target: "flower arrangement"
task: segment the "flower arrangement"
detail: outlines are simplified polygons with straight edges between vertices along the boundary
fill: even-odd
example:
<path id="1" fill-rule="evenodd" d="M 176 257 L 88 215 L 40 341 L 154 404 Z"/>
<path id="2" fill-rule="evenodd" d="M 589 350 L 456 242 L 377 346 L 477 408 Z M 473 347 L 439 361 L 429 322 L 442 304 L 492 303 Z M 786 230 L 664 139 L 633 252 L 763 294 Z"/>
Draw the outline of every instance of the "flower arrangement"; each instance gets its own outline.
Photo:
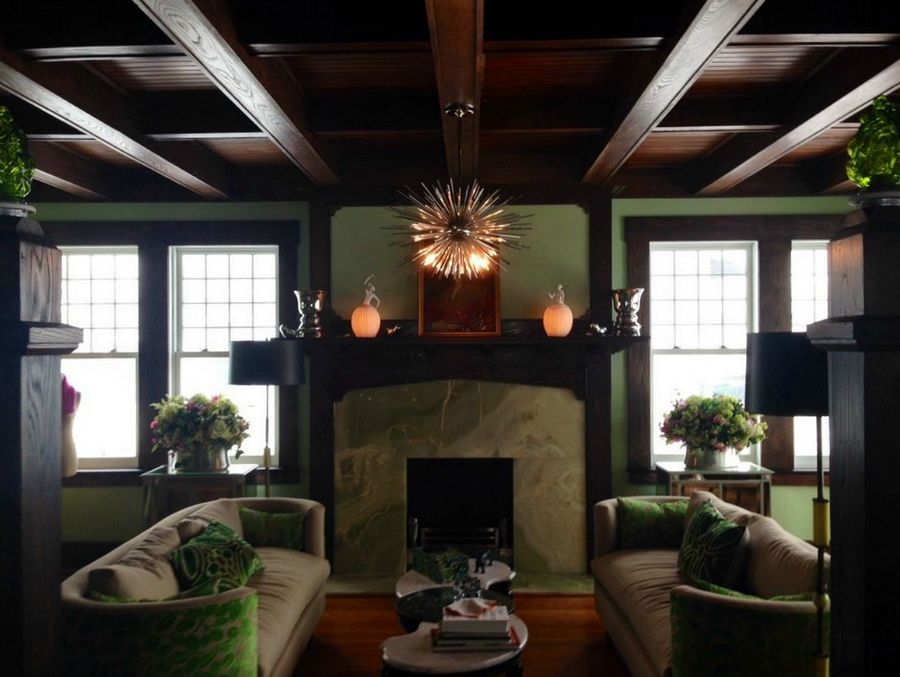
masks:
<path id="1" fill-rule="evenodd" d="M 151 405 L 158 411 L 150 426 L 152 451 L 162 450 L 191 455 L 191 465 L 196 468 L 205 467 L 194 455 L 202 456 L 204 452 L 209 459 L 215 454 L 241 444 L 248 436 L 247 430 L 249 425 L 245 419 L 239 415 L 237 407 L 230 399 L 221 395 L 211 397 L 201 394 L 196 394 L 188 399 L 182 396 L 167 396 L 160 401 Z M 235 459 L 243 452 L 238 448 Z"/>
<path id="2" fill-rule="evenodd" d="M 672 410 L 666 414 L 660 426 L 661 433 L 668 443 L 680 442 L 688 449 L 710 449 L 723 452 L 730 448 L 739 450 L 765 439 L 766 423 L 758 420 L 747 412 L 739 399 L 730 395 L 714 395 L 709 398 L 695 395 L 675 402 Z"/>

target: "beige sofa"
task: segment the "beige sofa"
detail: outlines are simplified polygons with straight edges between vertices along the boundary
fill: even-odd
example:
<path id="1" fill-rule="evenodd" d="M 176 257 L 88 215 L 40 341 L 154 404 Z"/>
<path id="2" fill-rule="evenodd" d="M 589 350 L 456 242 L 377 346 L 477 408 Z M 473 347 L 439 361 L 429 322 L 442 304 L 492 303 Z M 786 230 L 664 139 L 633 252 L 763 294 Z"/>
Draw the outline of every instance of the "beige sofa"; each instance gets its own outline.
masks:
<path id="1" fill-rule="evenodd" d="M 738 587 L 748 595 L 736 597 L 685 585 L 677 570 L 677 548 L 618 548 L 617 499 L 605 500 L 594 505 L 595 548 L 591 569 L 594 578 L 596 607 L 609 636 L 635 677 L 695 675 L 738 676 L 813 675 L 816 640 L 816 610 L 812 601 L 775 601 L 769 598 L 815 591 L 818 552 L 814 547 L 785 531 L 772 519 L 722 501 L 708 492 L 695 492 L 688 510 L 709 498 L 726 518 L 749 527 L 748 551 L 743 579 Z M 643 500 L 664 502 L 689 499 L 669 496 L 646 496 Z"/>
<path id="2" fill-rule="evenodd" d="M 74 573 L 61 584 L 65 673 L 75 675 L 142 675 L 201 674 L 279 676 L 292 675 L 324 609 L 324 588 L 331 569 L 324 555 L 324 506 L 311 500 L 286 498 L 241 498 L 210 501 L 176 512 L 111 552 Z M 178 584 L 165 553 L 204 530 L 211 519 L 225 524 L 244 536 L 238 506 L 275 513 L 305 512 L 303 551 L 273 547 L 255 548 L 266 568 L 253 576 L 245 587 L 214 594 L 177 598 Z M 90 590 L 105 589 L 111 599 L 99 602 L 89 597 Z M 112 598 L 163 600 L 116 602 Z"/>

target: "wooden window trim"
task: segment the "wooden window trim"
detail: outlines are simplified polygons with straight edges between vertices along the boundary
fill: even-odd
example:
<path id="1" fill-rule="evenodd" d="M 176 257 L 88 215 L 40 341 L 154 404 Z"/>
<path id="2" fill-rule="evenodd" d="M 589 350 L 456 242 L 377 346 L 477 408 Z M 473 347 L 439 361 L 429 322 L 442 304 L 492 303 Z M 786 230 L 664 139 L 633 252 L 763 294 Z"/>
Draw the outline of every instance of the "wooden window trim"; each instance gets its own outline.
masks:
<path id="1" fill-rule="evenodd" d="M 138 247 L 139 265 L 139 285 L 138 430 L 147 430 L 153 417 L 151 403 L 160 400 L 168 392 L 169 298 L 169 246 L 278 245 L 278 316 L 284 318 L 295 317 L 297 310 L 293 291 L 296 287 L 300 226 L 297 220 L 263 221 L 82 222 L 57 221 L 41 223 L 48 239 L 58 246 L 103 246 L 130 245 Z M 299 397 L 295 389 L 284 389 L 279 396 L 279 438 L 281 450 L 279 473 L 274 473 L 276 481 L 298 481 L 300 465 L 298 419 Z M 139 484 L 138 475 L 161 464 L 159 457 L 151 454 L 149 435 L 140 435 L 138 452 L 139 470 L 82 471 L 65 482 L 64 486 L 102 486 Z"/>
<path id="2" fill-rule="evenodd" d="M 627 278 L 631 287 L 643 287 L 651 299 L 649 250 L 650 242 L 697 241 L 756 241 L 758 247 L 759 331 L 791 331 L 790 259 L 792 240 L 830 240 L 843 225 L 844 215 L 828 215 L 764 215 L 665 217 L 625 217 L 625 229 Z M 630 481 L 634 483 L 656 483 L 650 446 L 650 344 L 633 345 L 627 352 L 626 363 L 628 390 L 628 468 Z M 763 446 L 762 465 L 782 474 L 794 473 L 792 418 L 768 417 L 768 443 Z M 639 322 L 650 328 L 650 303 L 643 303 L 639 312 Z M 803 481 L 795 478 L 788 483 Z"/>

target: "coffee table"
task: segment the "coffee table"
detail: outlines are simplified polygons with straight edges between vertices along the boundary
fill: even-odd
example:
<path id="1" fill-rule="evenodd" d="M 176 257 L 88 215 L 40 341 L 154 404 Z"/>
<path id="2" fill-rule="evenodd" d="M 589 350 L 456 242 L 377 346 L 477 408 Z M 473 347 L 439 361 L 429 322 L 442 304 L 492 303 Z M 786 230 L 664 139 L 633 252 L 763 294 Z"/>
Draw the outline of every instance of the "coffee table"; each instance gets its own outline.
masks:
<path id="1" fill-rule="evenodd" d="M 425 622 L 437 623 L 441 620 L 443 613 L 443 607 L 448 605 L 457 599 L 456 592 L 452 587 L 433 587 L 414 592 L 397 599 L 395 606 L 402 625 L 409 632 L 414 631 L 420 623 Z M 491 590 L 482 590 L 482 598 L 494 600 L 506 607 L 511 614 L 515 611 L 515 602 L 511 597 Z"/>
<path id="2" fill-rule="evenodd" d="M 484 573 L 475 573 L 476 560 L 469 557 L 469 575 L 478 578 L 483 589 L 493 588 L 500 592 L 508 594 L 511 582 L 516 573 L 504 562 L 497 560 L 486 566 Z M 426 588 L 441 587 L 453 587 L 453 582 L 438 583 L 416 570 L 410 569 L 398 579 L 395 589 L 397 598 Z"/>
<path id="3" fill-rule="evenodd" d="M 528 640 L 528 630 L 526 624 L 514 613 L 510 618 L 510 623 L 520 640 L 519 648 L 507 651 L 468 651 L 436 652 L 431 647 L 431 629 L 437 627 L 436 623 L 422 622 L 415 631 L 405 635 L 390 637 L 381 644 L 384 677 L 406 677 L 410 675 L 425 675 L 440 674 L 445 675 L 464 674 L 470 677 L 504 674 L 510 677 L 521 677 L 523 670 L 523 650 Z"/>

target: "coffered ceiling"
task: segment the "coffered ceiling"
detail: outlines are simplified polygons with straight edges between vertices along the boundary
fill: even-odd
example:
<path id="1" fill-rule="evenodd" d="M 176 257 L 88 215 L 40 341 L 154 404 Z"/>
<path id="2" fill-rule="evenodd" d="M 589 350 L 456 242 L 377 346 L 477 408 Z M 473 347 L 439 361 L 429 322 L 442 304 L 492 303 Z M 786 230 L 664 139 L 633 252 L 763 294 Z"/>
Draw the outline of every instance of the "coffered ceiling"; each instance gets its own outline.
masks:
<path id="1" fill-rule="evenodd" d="M 0 29 L 0 96 L 27 135 L 38 169 L 31 200 L 149 200 L 302 199 L 318 187 L 399 186 L 459 177 L 497 186 L 592 183 L 625 197 L 661 196 L 806 195 L 853 192 L 844 173 L 845 149 L 870 101 L 900 88 L 900 15 L 877 0 L 646 0 L 640 3 L 563 1 L 534 3 L 468 0 L 408 0 L 401 2 L 238 0 L 7 0 Z M 474 111 L 458 120 L 442 112 L 448 104 L 468 104 Z"/>

